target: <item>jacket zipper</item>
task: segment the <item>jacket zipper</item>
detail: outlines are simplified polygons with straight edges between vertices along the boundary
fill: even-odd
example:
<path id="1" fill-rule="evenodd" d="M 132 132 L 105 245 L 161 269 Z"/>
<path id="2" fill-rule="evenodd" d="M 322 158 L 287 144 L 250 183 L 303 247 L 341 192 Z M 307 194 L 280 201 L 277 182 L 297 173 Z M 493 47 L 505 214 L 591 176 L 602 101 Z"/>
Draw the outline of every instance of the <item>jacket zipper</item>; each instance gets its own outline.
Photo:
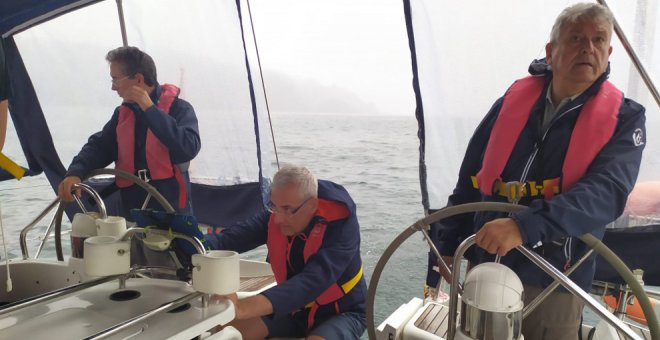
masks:
<path id="1" fill-rule="evenodd" d="M 534 149 L 531 156 L 528 159 L 522 173 L 520 181 L 521 183 L 525 183 L 527 177 L 532 164 L 537 154 L 539 149 L 539 142 L 534 143 Z M 543 134 L 541 138 L 540 143 L 543 143 L 546 137 L 548 132 L 556 122 L 568 113 L 584 105 L 582 104 L 574 107 L 561 113 L 560 115 L 551 121 L 550 125 Z"/>
<path id="2" fill-rule="evenodd" d="M 584 105 L 583 103 L 572 108 L 561 113 L 561 114 L 551 121 L 550 125 L 543 134 L 540 141 L 535 142 L 533 151 L 526 163 L 521 176 L 520 183 L 525 183 L 530 169 L 533 162 L 540 148 L 540 146 L 544 141 L 549 131 L 556 122 L 568 113 Z M 563 251 L 566 258 L 566 262 L 564 266 L 564 271 L 570 266 L 570 262 L 572 257 L 571 241 L 571 237 L 568 237 L 564 243 L 563 247 Z M 534 247 L 542 245 L 540 240 Z"/>

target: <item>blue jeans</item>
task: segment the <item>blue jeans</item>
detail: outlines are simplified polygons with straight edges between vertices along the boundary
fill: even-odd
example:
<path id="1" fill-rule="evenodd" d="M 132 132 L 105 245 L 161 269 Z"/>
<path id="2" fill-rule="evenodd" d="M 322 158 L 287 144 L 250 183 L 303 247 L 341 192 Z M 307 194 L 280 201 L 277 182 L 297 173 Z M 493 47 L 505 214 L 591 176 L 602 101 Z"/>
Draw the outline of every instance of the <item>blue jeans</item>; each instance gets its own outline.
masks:
<path id="1" fill-rule="evenodd" d="M 267 316 L 261 318 L 268 329 L 268 337 L 305 337 L 305 335 L 313 335 L 319 336 L 329 340 L 347 340 L 360 339 L 366 328 L 366 316 L 362 313 L 348 312 L 333 316 L 318 322 L 309 334 L 306 334 L 306 323 L 299 318 L 287 317 L 274 320 Z"/>

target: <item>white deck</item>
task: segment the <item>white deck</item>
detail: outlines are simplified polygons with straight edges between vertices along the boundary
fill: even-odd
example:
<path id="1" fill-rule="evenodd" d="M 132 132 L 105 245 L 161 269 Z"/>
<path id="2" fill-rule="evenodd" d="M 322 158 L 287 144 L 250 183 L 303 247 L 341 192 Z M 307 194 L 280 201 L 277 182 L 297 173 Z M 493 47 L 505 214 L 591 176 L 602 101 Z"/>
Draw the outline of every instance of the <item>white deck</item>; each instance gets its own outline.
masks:
<path id="1" fill-rule="evenodd" d="M 125 288 L 119 289 L 119 281 L 115 280 L 92 286 L 11 311 L 0 306 L 0 339 L 83 339 L 154 310 L 165 304 L 196 292 L 189 283 L 173 280 L 146 278 L 131 278 L 126 281 Z M 229 301 L 223 301 L 209 304 L 207 308 L 202 307 L 201 297 L 191 299 L 189 307 L 178 312 L 162 312 L 149 317 L 106 338 L 109 339 L 191 339 L 218 325 L 228 324 L 234 317 L 234 307 Z M 92 279 L 80 271 L 82 261 L 75 260 L 66 262 L 39 260 L 16 261 L 11 263 L 14 290 L 10 293 L 0 292 L 0 301 L 13 302 Z M 275 283 L 268 263 L 241 260 L 241 286 L 239 295 L 252 295 Z M 109 298 L 114 293 L 127 290 L 139 292 L 139 297 L 125 301 L 114 301 Z M 212 339 L 240 339 L 240 335 L 228 331 L 227 337 L 215 333 Z M 0 277 L 4 282 L 4 272 Z"/>
<path id="2" fill-rule="evenodd" d="M 37 304 L 3 315 L 0 319 L 0 339 L 52 339 L 55 334 L 58 338 L 77 339 L 86 338 L 122 322 L 157 308 L 163 304 L 195 292 L 187 283 L 167 280 L 134 278 L 126 281 L 126 290 L 135 290 L 141 294 L 137 299 L 126 301 L 113 301 L 108 297 L 119 290 L 117 280 L 91 287 L 70 295 Z M 205 309 L 201 307 L 201 299 L 192 299 L 190 309 L 176 313 L 162 313 L 114 335 L 109 339 L 190 339 L 219 324 L 226 324 L 234 318 L 234 309 L 232 304 L 225 301 L 210 305 Z"/>

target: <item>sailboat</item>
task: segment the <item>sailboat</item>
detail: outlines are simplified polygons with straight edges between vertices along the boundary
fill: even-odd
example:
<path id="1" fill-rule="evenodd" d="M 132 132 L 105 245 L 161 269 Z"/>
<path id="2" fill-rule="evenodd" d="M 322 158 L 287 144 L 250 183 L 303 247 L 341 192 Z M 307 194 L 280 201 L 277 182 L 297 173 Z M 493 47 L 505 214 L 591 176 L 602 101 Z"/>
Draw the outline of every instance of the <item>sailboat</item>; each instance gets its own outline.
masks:
<path id="1" fill-rule="evenodd" d="M 144 46 L 154 58 L 162 72 L 160 78 L 176 84 L 183 90 L 182 95 L 194 104 L 201 121 L 202 134 L 216 136 L 205 145 L 192 170 L 194 206 L 199 221 L 213 227 L 244 218 L 262 207 L 267 180 L 276 168 L 276 156 L 268 126 L 267 107 L 251 32 L 246 1 L 194 1 L 150 0 L 24 2 L 19 0 L 0 3 L 0 29 L 5 47 L 12 85 L 11 115 L 25 155 L 13 158 L 28 168 L 27 175 L 44 173 L 53 187 L 59 182 L 70 159 L 93 131 L 74 123 L 82 117 L 95 122 L 89 126 L 98 127 L 106 121 L 106 112 L 95 113 L 116 105 L 116 97 L 108 89 L 104 53 L 121 44 Z M 211 324 L 224 324 L 232 318 L 231 305 L 222 304 L 209 307 L 189 284 L 169 280 L 130 278 L 122 283 L 121 278 L 111 275 L 99 280 L 84 274 L 84 263 L 76 260 L 58 261 L 36 259 L 42 247 L 34 255 L 24 250 L 24 260 L 10 263 L 13 279 L 19 278 L 21 265 L 35 265 L 24 272 L 35 290 L 10 302 L 17 304 L 0 311 L 0 334 L 30 334 L 32 338 L 47 337 L 53 329 L 70 332 L 71 338 L 187 338 L 205 335 Z M 484 26 L 497 27 L 500 36 L 514 36 L 496 16 L 489 16 L 492 4 L 475 6 L 487 13 L 479 16 L 464 4 L 421 0 L 403 2 L 414 43 L 413 64 L 421 139 L 421 183 L 425 210 L 441 209 L 455 178 L 462 151 L 447 150 L 434 130 L 445 118 L 471 112 L 481 116 L 490 103 L 480 103 L 467 95 L 457 80 L 466 78 L 470 67 L 478 73 L 470 78 L 491 77 L 495 84 L 482 83 L 476 90 L 489 102 L 498 94 L 489 92 L 506 87 L 504 83 L 520 73 L 515 67 L 526 64 L 532 56 L 516 55 L 517 60 L 501 56 L 490 73 L 472 65 L 458 68 L 466 53 L 481 54 L 485 51 L 507 49 L 502 46 L 464 46 L 467 42 L 491 43 L 491 37 L 461 37 L 455 28 L 464 26 L 456 14 L 468 12 L 484 20 Z M 109 306 L 108 296 L 126 287 L 135 286 L 149 304 L 141 304 L 140 297 L 126 303 L 141 308 L 132 314 L 116 314 L 111 317 L 99 312 Z M 480 116 L 452 121 L 453 129 L 446 129 L 443 137 L 466 140 L 479 120 Z M 500 2 L 499 6 L 515 8 L 525 6 L 529 13 L 555 13 L 554 8 L 564 4 Z M 260 263 L 242 261 L 240 274 L 247 280 L 269 276 L 267 267 Z M 541 44 L 547 33 L 531 34 L 533 30 L 549 27 L 545 25 L 524 25 L 530 42 Z M 112 180 L 102 177 L 89 182 L 92 191 Z M 172 295 L 160 296 L 147 295 L 153 289 L 174 291 Z M 658 13 L 650 1 L 641 13 Z M 113 198 L 106 198 L 107 213 L 113 214 Z M 467 52 L 457 54 L 445 53 L 442 46 Z M 77 206 L 66 207 L 68 217 L 73 218 Z M 228 331 L 215 337 L 240 338 Z M 442 98 L 460 98 L 455 105 Z M 433 95 L 440 87 L 445 95 Z M 179 318 L 186 318 L 190 323 L 178 323 Z M 57 301 L 71 301 L 68 307 Z M 441 21 L 429 14 L 440 14 Z M 523 53 L 517 44 L 514 52 Z M 520 26 L 510 28 L 518 33 Z M 648 117 L 660 117 L 650 112 Z"/>

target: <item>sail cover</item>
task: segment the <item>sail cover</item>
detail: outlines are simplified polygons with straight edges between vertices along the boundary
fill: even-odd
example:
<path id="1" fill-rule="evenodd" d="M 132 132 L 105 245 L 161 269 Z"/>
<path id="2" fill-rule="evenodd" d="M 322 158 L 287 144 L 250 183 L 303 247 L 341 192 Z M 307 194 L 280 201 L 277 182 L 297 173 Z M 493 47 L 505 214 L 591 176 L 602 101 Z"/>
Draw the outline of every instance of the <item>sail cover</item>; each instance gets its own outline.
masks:
<path id="1" fill-rule="evenodd" d="M 44 171 L 54 188 L 61 179 L 66 168 L 90 135 L 100 130 L 121 100 L 111 88 L 109 69 L 105 57 L 107 52 L 123 44 L 120 17 L 125 23 L 127 44 L 141 48 L 155 59 L 159 83 L 172 83 L 181 88 L 181 96 L 192 104 L 198 117 L 202 144 L 201 152 L 191 163 L 190 173 L 193 184 L 193 205 L 199 221 L 212 224 L 222 224 L 242 218 L 261 208 L 267 181 L 276 166 L 269 124 L 249 22 L 244 22 L 244 4 L 239 0 L 202 0 L 44 1 L 3 1 L 0 7 L 0 25 L 12 87 L 11 116 L 29 168 L 37 172 Z"/>

